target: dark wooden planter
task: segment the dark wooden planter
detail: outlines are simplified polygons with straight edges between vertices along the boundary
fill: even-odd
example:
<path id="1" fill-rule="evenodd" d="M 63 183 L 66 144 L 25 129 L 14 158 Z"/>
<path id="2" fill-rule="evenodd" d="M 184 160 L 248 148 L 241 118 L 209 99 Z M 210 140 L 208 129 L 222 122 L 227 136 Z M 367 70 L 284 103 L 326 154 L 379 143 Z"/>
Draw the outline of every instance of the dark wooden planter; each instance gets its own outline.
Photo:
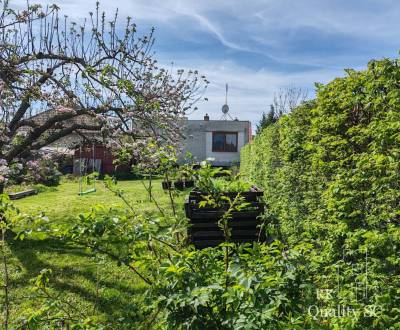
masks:
<path id="1" fill-rule="evenodd" d="M 185 188 L 190 188 L 194 187 L 194 180 L 188 180 L 190 181 L 185 181 Z"/>
<path id="2" fill-rule="evenodd" d="M 185 190 L 183 189 L 194 187 L 194 181 L 192 180 L 188 181 L 175 181 L 174 183 L 174 187 L 178 190 Z"/>
<path id="3" fill-rule="evenodd" d="M 185 182 L 183 181 L 175 181 L 174 183 L 174 187 L 178 190 L 183 190 L 185 187 Z"/>
<path id="4" fill-rule="evenodd" d="M 162 188 L 165 190 L 167 190 L 172 188 L 172 182 L 170 181 L 166 182 L 168 181 L 163 181 L 162 184 Z"/>
<path id="5" fill-rule="evenodd" d="M 204 199 L 202 197 L 204 194 L 194 189 L 189 195 L 185 203 L 185 209 L 186 215 L 189 220 L 188 236 L 191 242 L 197 248 L 214 247 L 225 241 L 223 231 L 218 226 L 218 222 L 227 211 L 228 205 L 221 208 L 199 207 L 199 202 Z M 260 200 L 263 195 L 263 191 L 253 186 L 250 191 L 242 192 L 241 195 L 247 203 L 251 204 L 244 210 L 233 212 L 228 222 L 231 229 L 231 235 L 230 242 L 241 243 L 260 241 L 266 241 L 265 230 L 260 229 L 261 221 L 258 217 L 264 212 L 264 203 Z M 223 193 L 232 199 L 236 197 L 237 193 Z"/>
<path id="6" fill-rule="evenodd" d="M 37 194 L 37 190 L 33 189 L 29 189 L 31 190 L 28 190 L 20 192 L 9 194 L 10 201 L 11 200 L 15 200 L 23 198 L 28 196 L 35 195 Z"/>
<path id="7" fill-rule="evenodd" d="M 230 177 L 231 175 L 231 174 L 223 172 L 219 172 L 221 173 L 217 173 L 213 176 L 216 178 L 221 177 Z"/>

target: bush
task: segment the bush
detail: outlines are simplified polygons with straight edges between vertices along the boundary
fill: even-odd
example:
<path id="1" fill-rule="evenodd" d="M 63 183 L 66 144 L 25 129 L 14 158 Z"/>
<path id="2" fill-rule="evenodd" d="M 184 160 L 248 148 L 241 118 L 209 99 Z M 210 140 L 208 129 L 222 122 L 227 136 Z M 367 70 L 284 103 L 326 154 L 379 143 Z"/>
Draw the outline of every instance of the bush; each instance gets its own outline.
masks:
<path id="1" fill-rule="evenodd" d="M 306 313 L 306 309 L 313 299 L 307 289 L 304 268 L 304 258 L 301 252 L 304 246 L 287 252 L 281 243 L 277 241 L 269 245 L 264 244 L 244 245 L 225 244 L 215 248 L 193 251 L 184 251 L 170 260 L 166 260 L 159 271 L 160 282 L 150 290 L 157 307 L 165 311 L 164 321 L 168 329 L 270 329 L 307 328 L 315 322 Z"/>
<path id="2" fill-rule="evenodd" d="M 37 160 L 28 161 L 26 165 L 26 173 L 24 178 L 27 183 L 36 184 L 42 184 L 48 186 L 57 186 L 60 181 L 61 174 L 58 170 L 58 164 L 53 161 L 51 157 L 46 155 L 41 158 Z"/>

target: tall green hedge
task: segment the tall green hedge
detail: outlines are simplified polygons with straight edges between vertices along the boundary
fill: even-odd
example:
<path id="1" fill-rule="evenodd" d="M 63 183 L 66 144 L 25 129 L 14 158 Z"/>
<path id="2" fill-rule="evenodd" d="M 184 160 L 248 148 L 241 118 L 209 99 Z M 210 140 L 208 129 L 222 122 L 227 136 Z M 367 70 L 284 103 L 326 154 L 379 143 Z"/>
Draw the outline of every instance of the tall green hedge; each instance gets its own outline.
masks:
<path id="1" fill-rule="evenodd" d="M 308 242 L 314 246 L 314 254 L 310 256 L 309 270 L 315 270 L 315 281 L 323 286 L 334 283 L 336 274 L 332 269 L 339 265 L 349 272 L 342 278 L 344 287 L 358 279 L 349 275 L 350 269 L 364 269 L 363 262 L 367 263 L 369 280 L 370 296 L 366 298 L 370 304 L 376 304 L 382 311 L 381 316 L 374 318 L 364 318 L 356 324 L 373 328 L 388 328 L 400 322 L 400 225 L 400 60 L 371 61 L 365 71 L 346 70 L 346 77 L 336 79 L 325 85 L 317 85 L 316 99 L 299 107 L 256 136 L 253 142 L 242 149 L 241 158 L 241 173 L 264 189 L 266 201 L 268 205 L 267 222 L 276 219 L 279 225 L 280 238 L 290 244 L 297 242 Z"/>

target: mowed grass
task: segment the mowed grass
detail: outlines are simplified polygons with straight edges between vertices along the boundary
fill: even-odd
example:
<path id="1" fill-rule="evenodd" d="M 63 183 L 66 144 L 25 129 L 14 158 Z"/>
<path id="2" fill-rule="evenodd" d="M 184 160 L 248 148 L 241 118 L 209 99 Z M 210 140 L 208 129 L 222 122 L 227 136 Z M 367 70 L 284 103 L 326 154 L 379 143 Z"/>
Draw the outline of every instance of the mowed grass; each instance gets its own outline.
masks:
<path id="1" fill-rule="evenodd" d="M 79 196 L 79 185 L 78 181 L 66 181 L 57 187 L 51 188 L 47 191 L 15 201 L 14 203 L 22 212 L 30 214 L 37 214 L 43 211 L 50 221 L 63 222 L 68 222 L 80 213 L 90 211 L 91 207 L 99 204 L 114 208 L 118 208 L 126 206 L 122 199 L 114 195 L 113 193 L 106 189 L 104 184 L 101 180 L 96 183 L 96 192 L 85 195 Z M 121 181 L 117 183 L 117 187 L 123 190 L 126 198 L 143 212 L 155 212 L 156 210 L 154 203 L 150 202 L 148 194 L 141 180 L 130 180 L 128 181 Z M 161 189 L 161 179 L 152 180 L 153 194 L 159 204 L 164 207 L 168 207 L 169 201 L 169 195 Z M 184 193 L 180 193 L 177 201 L 182 203 Z M 84 185 L 82 190 L 86 190 L 92 187 Z M 144 184 L 148 185 L 147 180 Z"/>
<path id="2" fill-rule="evenodd" d="M 128 319 L 119 321 L 129 324 L 136 321 L 140 323 L 141 315 L 138 304 L 146 287 L 140 279 L 123 266 L 118 266 L 113 262 L 102 256 L 94 256 L 91 252 L 69 243 L 50 239 L 39 241 L 28 239 L 21 241 L 13 240 L 11 237 L 8 241 L 8 251 L 7 255 L 9 264 L 10 282 L 11 321 L 15 324 L 19 318 L 25 316 L 28 312 L 40 306 L 41 302 L 31 298 L 31 281 L 39 274 L 42 269 L 52 269 L 53 273 L 51 285 L 54 294 L 61 294 L 75 307 L 86 314 L 100 315 L 101 319 L 111 322 L 115 322 L 120 317 L 128 315 Z M 90 211 L 91 207 L 99 204 L 115 208 L 125 208 L 124 202 L 105 188 L 102 182 L 97 182 L 97 192 L 82 196 L 78 196 L 78 182 L 64 182 L 52 191 L 48 191 L 16 201 L 15 205 L 24 213 L 33 214 L 44 212 L 51 222 L 65 223 L 72 221 L 80 213 Z M 157 209 L 150 201 L 147 193 L 140 180 L 135 181 L 122 181 L 118 183 L 118 187 L 124 190 L 127 197 L 137 209 L 143 212 L 157 214 Z M 170 210 L 168 194 L 161 190 L 161 179 L 153 182 L 154 195 L 161 206 Z M 177 206 L 181 211 L 184 197 L 187 192 L 182 192 L 177 198 Z M 4 292 L 0 289 L 0 305 L 4 306 Z M 3 313 L 0 318 L 3 325 Z M 0 266 L 3 277 L 3 267 Z"/>

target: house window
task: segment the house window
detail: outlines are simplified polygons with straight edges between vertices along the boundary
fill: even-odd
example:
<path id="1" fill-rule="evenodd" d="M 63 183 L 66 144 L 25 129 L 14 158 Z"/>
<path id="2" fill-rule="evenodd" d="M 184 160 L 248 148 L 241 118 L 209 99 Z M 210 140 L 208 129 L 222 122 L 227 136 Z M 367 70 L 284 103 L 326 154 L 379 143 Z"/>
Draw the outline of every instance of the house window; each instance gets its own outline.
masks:
<path id="1" fill-rule="evenodd" d="M 215 152 L 237 152 L 238 134 L 237 132 L 213 132 L 212 139 L 212 151 Z"/>

